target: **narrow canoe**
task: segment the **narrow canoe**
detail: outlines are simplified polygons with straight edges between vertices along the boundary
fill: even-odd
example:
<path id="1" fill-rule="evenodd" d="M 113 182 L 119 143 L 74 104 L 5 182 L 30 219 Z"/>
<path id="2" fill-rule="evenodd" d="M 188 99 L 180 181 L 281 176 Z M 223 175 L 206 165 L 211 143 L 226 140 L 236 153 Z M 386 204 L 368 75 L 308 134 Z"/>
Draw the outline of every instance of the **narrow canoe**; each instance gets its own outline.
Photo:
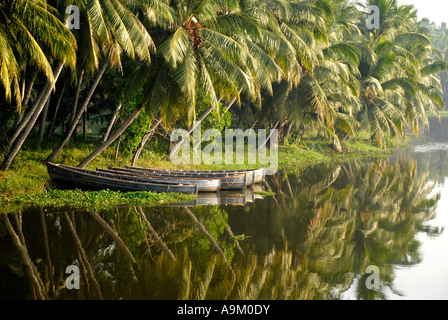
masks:
<path id="1" fill-rule="evenodd" d="M 173 181 L 155 182 L 143 182 L 123 177 L 125 176 L 116 175 L 112 177 L 98 174 L 96 171 L 50 163 L 47 163 L 47 170 L 50 177 L 54 182 L 78 188 L 97 190 L 106 189 L 124 191 L 142 191 L 165 192 L 173 192 L 193 194 L 198 194 L 198 186 L 195 184 L 185 184 Z"/>
<path id="2" fill-rule="evenodd" d="M 110 167 L 107 171 L 115 173 L 125 173 L 134 175 L 139 176 L 151 177 L 155 179 L 174 180 L 174 181 L 181 180 L 193 180 L 197 179 L 202 180 L 213 180 L 218 179 L 221 185 L 220 189 L 226 190 L 231 189 L 241 189 L 251 185 L 254 183 L 253 173 L 247 173 L 224 175 L 223 176 L 209 175 L 181 174 L 157 172 L 152 172 L 140 170 L 136 170 L 128 168 Z M 107 170 L 105 169 L 98 169 L 101 170 Z"/>
<path id="3" fill-rule="evenodd" d="M 134 166 L 130 166 L 129 169 L 146 171 L 153 172 L 157 172 L 177 174 L 198 175 L 223 175 L 238 174 L 250 172 L 254 172 L 254 183 L 260 183 L 264 180 L 266 173 L 265 168 L 254 169 L 232 170 L 182 170 L 162 169 L 143 167 Z"/>
<path id="4" fill-rule="evenodd" d="M 136 174 L 131 172 L 107 169 L 96 168 L 95 173 L 103 176 L 114 177 L 120 177 L 120 179 L 137 181 L 141 182 L 156 183 L 163 183 L 170 182 L 186 184 L 194 184 L 198 186 L 198 192 L 218 192 L 221 188 L 221 179 L 212 179 L 192 178 L 184 177 L 177 179 L 163 177 L 144 175 L 138 173 Z"/>

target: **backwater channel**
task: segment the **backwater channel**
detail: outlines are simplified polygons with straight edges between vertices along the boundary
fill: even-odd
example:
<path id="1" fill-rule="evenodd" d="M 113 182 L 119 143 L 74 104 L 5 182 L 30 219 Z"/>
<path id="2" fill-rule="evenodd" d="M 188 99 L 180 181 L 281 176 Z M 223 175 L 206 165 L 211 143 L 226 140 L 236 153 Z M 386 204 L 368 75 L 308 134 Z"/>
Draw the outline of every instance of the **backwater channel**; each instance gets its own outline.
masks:
<path id="1" fill-rule="evenodd" d="M 430 119 L 431 130 L 412 140 L 409 147 L 397 151 L 389 159 L 356 159 L 342 164 L 328 163 L 310 167 L 301 172 L 281 171 L 267 178 L 263 190 L 271 189 L 276 195 L 262 195 L 253 189 L 218 195 L 202 195 L 194 202 L 145 208 L 122 206 L 110 210 L 88 211 L 72 208 L 58 209 L 33 207 L 0 214 L 0 299 L 157 299 L 267 299 L 448 299 L 448 236 L 445 228 L 448 224 L 448 119 Z"/>

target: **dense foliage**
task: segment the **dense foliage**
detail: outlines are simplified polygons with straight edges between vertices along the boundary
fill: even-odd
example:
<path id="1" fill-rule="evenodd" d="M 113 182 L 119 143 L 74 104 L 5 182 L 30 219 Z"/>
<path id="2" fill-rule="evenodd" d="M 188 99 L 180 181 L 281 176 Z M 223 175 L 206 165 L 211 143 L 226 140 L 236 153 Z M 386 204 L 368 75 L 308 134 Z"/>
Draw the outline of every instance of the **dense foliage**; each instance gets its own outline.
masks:
<path id="1" fill-rule="evenodd" d="M 83 165 L 100 153 L 118 137 L 124 134 L 124 149 L 134 151 L 151 128 L 161 124 L 165 136 L 170 128 L 191 126 L 192 121 L 205 115 L 207 126 L 253 128 L 277 128 L 286 142 L 290 136 L 307 130 L 332 141 L 335 151 L 341 151 L 341 141 L 367 130 L 373 142 L 385 148 L 388 136 L 403 136 L 409 127 L 417 135 L 421 125 L 428 125 L 427 110 L 436 113 L 444 106 L 443 88 L 448 80 L 445 73 L 440 80 L 439 74 L 445 71 L 446 29 L 418 20 L 414 7 L 400 4 L 395 0 L 370 0 L 357 4 L 342 0 L 309 0 L 303 1 L 281 0 L 52 0 L 4 0 L 0 5 L 0 149 L 3 159 L 2 169 L 7 170 L 29 135 L 38 130 L 39 143 L 55 134 L 60 142 L 46 161 L 53 161 L 81 125 L 85 134 L 100 123 L 110 124 L 114 131 L 94 130 L 99 135 L 99 147 Z M 80 28 L 69 30 L 64 23 L 68 16 L 65 8 L 74 4 L 80 8 Z M 366 22 L 372 14 L 367 9 L 370 4 L 380 8 L 379 29 L 368 28 Z"/>

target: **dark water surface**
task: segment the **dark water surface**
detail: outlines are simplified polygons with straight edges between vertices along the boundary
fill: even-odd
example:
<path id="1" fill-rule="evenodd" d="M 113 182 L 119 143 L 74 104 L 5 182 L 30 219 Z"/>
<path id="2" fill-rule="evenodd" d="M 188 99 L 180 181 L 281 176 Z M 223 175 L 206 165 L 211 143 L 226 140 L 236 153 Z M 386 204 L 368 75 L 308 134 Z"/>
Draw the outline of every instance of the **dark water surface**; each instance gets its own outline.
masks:
<path id="1" fill-rule="evenodd" d="M 196 203 L 146 208 L 124 206 L 109 210 L 94 212 L 72 209 L 31 208 L 13 213 L 0 213 L 0 299 L 269 299 L 448 299 L 448 237 L 444 229 L 448 222 L 448 124 L 446 120 L 431 122 L 431 131 L 412 141 L 412 147 L 399 152 L 389 159 L 352 161 L 342 164 L 323 164 L 298 173 L 279 172 L 268 179 L 262 189 L 272 188 L 276 196 L 262 196 L 249 189 L 243 192 L 203 196 Z M 373 274 L 369 266 L 379 272 Z"/>

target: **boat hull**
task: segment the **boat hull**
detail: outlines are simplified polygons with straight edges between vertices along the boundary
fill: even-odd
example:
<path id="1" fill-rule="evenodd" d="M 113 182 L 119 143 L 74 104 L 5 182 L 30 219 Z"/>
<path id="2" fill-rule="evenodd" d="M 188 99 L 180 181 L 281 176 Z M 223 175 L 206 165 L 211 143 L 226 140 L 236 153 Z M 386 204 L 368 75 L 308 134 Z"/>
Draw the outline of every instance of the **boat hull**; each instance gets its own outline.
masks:
<path id="1" fill-rule="evenodd" d="M 206 174 L 200 175 L 184 173 L 178 174 L 179 173 L 161 172 L 156 172 L 140 170 L 136 170 L 128 168 L 121 168 L 113 167 L 108 169 L 99 169 L 112 172 L 119 173 L 129 174 L 139 176 L 152 177 L 153 179 L 157 179 L 184 180 L 213 180 L 218 179 L 220 182 L 220 189 L 223 190 L 238 189 L 242 189 L 253 184 L 254 182 L 253 173 L 230 174 L 226 175 L 218 176 L 211 174 Z"/>
<path id="2" fill-rule="evenodd" d="M 56 183 L 78 188 L 82 189 L 97 190 L 106 189 L 122 191 L 141 191 L 164 192 L 173 192 L 191 194 L 198 194 L 198 186 L 171 182 L 164 183 L 158 182 L 150 183 L 148 182 L 134 181 L 117 177 L 114 178 L 102 176 L 95 174 L 95 171 L 77 168 L 50 163 L 47 163 L 47 170 L 50 177 Z"/>
<path id="3" fill-rule="evenodd" d="M 196 185 L 198 186 L 198 192 L 218 192 L 221 188 L 221 181 L 218 179 L 198 179 L 200 178 L 192 179 L 186 178 L 176 179 L 161 177 L 146 176 L 139 174 L 134 174 L 130 172 L 106 169 L 101 169 L 97 168 L 95 174 L 112 177 L 118 176 L 122 179 L 126 180 L 130 180 L 142 182 L 157 183 L 166 183 L 166 182 Z"/>
<path id="4" fill-rule="evenodd" d="M 233 174 L 239 174 L 244 173 L 253 172 L 254 176 L 254 183 L 261 183 L 264 179 L 267 171 L 263 168 L 255 169 L 231 170 L 180 170 L 162 169 L 142 167 L 135 166 L 127 167 L 129 169 L 138 170 L 148 172 L 157 172 L 173 174 L 177 174 L 182 175 L 180 174 L 195 175 L 221 175 L 223 176 Z"/>

